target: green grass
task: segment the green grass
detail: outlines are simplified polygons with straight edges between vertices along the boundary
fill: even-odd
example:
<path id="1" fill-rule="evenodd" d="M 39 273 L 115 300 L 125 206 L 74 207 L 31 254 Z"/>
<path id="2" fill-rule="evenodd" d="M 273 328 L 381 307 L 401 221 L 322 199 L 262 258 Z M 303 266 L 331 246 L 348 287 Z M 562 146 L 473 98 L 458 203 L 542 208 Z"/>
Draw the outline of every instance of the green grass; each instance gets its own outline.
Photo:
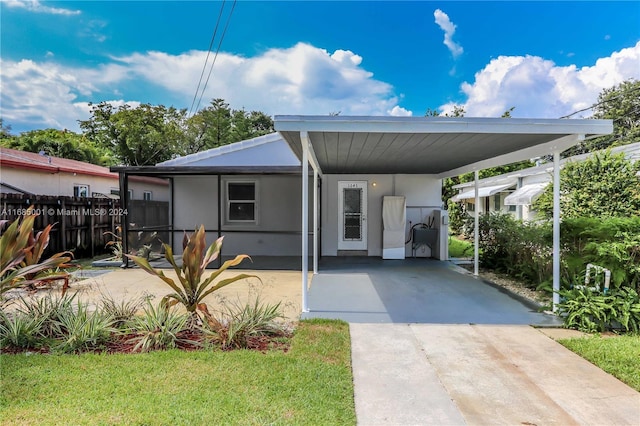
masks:
<path id="1" fill-rule="evenodd" d="M 274 351 L 263 353 L 241 350 L 228 352 L 214 351 L 183 352 L 176 350 L 130 355 L 85 354 L 81 355 L 0 355 L 0 416 L 5 424 L 178 424 L 236 424 L 251 425 L 274 424 L 347 425 L 355 422 L 348 325 L 344 322 L 311 320 L 300 323 L 288 352 Z"/>
<path id="2" fill-rule="evenodd" d="M 594 336 L 583 338 L 563 339 L 558 341 L 563 345 L 600 368 L 616 377 L 636 390 L 640 391 L 640 351 L 640 335 L 622 335 L 615 337 L 608 337 Z"/>
<path id="3" fill-rule="evenodd" d="M 464 241 L 450 235 L 449 240 L 449 258 L 456 258 L 473 257 L 474 249 L 472 243 Z"/>

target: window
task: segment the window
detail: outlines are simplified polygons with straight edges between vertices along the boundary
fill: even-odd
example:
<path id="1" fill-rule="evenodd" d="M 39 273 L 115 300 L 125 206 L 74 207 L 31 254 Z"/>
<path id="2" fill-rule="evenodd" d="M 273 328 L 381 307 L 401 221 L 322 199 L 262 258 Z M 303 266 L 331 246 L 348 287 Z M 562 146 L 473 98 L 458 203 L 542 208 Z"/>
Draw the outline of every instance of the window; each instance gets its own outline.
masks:
<path id="1" fill-rule="evenodd" d="M 475 205 L 476 204 L 467 202 L 466 205 L 466 210 L 470 212 L 474 212 L 475 210 Z"/>
<path id="2" fill-rule="evenodd" d="M 89 195 L 89 186 L 87 185 L 79 184 L 75 184 L 74 187 L 74 197 L 88 197 Z"/>
<path id="3" fill-rule="evenodd" d="M 230 222 L 256 222 L 257 199 L 256 194 L 256 182 L 243 181 L 245 182 L 227 182 L 227 220 Z"/>
<path id="4" fill-rule="evenodd" d="M 517 210 L 517 206 L 515 205 L 509 205 L 508 207 L 508 211 L 511 212 L 516 212 Z"/>
<path id="5" fill-rule="evenodd" d="M 500 202 L 501 198 L 499 193 L 494 195 L 494 210 L 496 211 L 500 211 L 501 209 L 501 207 Z"/>
<path id="6" fill-rule="evenodd" d="M 120 193 L 119 189 L 111 188 L 110 190 L 110 194 L 113 195 L 119 195 Z"/>
<path id="7" fill-rule="evenodd" d="M 152 191 L 144 191 L 143 194 L 143 199 L 147 201 L 148 201 L 152 200 Z"/>

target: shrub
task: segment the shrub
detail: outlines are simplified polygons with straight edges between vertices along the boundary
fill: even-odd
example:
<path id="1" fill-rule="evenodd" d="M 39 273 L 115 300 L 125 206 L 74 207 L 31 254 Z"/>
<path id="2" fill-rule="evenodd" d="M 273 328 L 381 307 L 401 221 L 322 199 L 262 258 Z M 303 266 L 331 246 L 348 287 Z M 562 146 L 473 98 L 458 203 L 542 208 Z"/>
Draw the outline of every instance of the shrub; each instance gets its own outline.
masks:
<path id="1" fill-rule="evenodd" d="M 156 308 L 148 299 L 147 304 L 144 308 L 144 314 L 133 319 L 130 324 L 130 330 L 138 335 L 128 340 L 129 343 L 135 343 L 133 351 L 138 351 L 147 352 L 153 350 L 163 350 L 177 347 L 179 343 L 188 344 L 196 344 L 197 342 L 180 338 L 179 333 L 186 329 L 190 318 L 189 314 L 182 314 L 162 303 Z"/>
<path id="2" fill-rule="evenodd" d="M 223 349 L 238 348 L 248 348 L 250 337 L 265 336 L 282 336 L 286 334 L 285 326 L 276 320 L 284 318 L 280 308 L 280 303 L 273 304 L 263 303 L 257 295 L 253 300 L 243 304 L 239 302 L 223 302 L 223 309 L 216 316 L 206 313 L 206 327 L 215 334 L 214 340 L 221 345 Z"/>
<path id="3" fill-rule="evenodd" d="M 86 304 L 78 302 L 75 309 L 62 311 L 58 323 L 60 327 L 61 333 L 59 340 L 54 349 L 64 352 L 77 352 L 98 349 L 109 341 L 111 334 L 117 331 L 113 326 L 111 317 L 98 310 L 90 312 Z"/>
<path id="4" fill-rule="evenodd" d="M 41 322 L 41 333 L 46 338 L 56 338 L 62 336 L 66 330 L 61 329 L 61 319 L 66 316 L 73 314 L 75 294 L 66 293 L 60 296 L 56 296 L 49 294 L 44 295 L 43 297 L 26 299 L 21 297 L 17 310 L 23 314 L 36 320 Z"/>
<path id="5" fill-rule="evenodd" d="M 71 258 L 70 252 L 58 253 L 41 262 L 40 257 L 48 244 L 50 232 L 52 225 L 47 226 L 45 230 L 34 236 L 34 223 L 36 215 L 29 208 L 23 217 L 12 222 L 2 234 L 0 238 L 0 295 L 11 289 L 31 285 L 38 282 L 38 278 L 44 273 L 50 278 L 58 276 L 62 277 L 66 274 L 51 274 L 46 271 L 65 266 Z M 0 223 L 0 229 L 6 225 L 7 221 L 3 219 Z"/>
<path id="6" fill-rule="evenodd" d="M 38 319 L 22 313 L 15 313 L 10 315 L 0 309 L 0 348 L 11 347 L 22 349 L 26 349 L 37 348 L 42 346 L 44 339 L 41 333 L 41 329 L 42 321 Z"/>
<path id="7" fill-rule="evenodd" d="M 129 322 L 133 320 L 136 314 L 144 305 L 145 301 L 150 300 L 149 296 L 143 296 L 136 299 L 117 301 L 112 297 L 102 293 L 99 303 L 99 309 L 104 313 L 112 317 L 113 326 L 117 328 L 124 328 Z"/>
<path id="8" fill-rule="evenodd" d="M 225 261 L 219 269 L 213 271 L 207 279 L 203 278 L 207 266 L 219 257 L 224 236 L 218 239 L 206 250 L 205 227 L 201 225 L 199 229 L 189 236 L 185 235 L 183 243 L 182 266 L 177 265 L 170 245 L 164 243 L 165 258 L 172 266 L 178 278 L 178 282 L 166 276 L 162 270 L 153 269 L 147 259 L 138 256 L 126 255 L 145 271 L 162 279 L 174 292 L 164 297 L 162 303 L 170 306 L 178 303 L 182 304 L 191 315 L 197 318 L 197 310 L 201 311 L 207 307 L 202 302 L 205 297 L 222 288 L 232 283 L 242 279 L 253 277 L 258 278 L 254 275 L 242 274 L 221 280 L 214 284 L 215 280 L 228 268 L 240 264 L 248 255 L 238 255 L 233 259 Z M 195 325 L 195 320 L 191 325 Z"/>
<path id="9" fill-rule="evenodd" d="M 558 306 L 559 313 L 564 317 L 564 325 L 568 328 L 573 328 L 586 332 L 601 332 L 616 329 L 627 332 L 632 331 L 637 333 L 640 329 L 640 299 L 637 292 L 633 289 L 628 287 L 624 287 L 606 294 L 587 288 L 578 288 L 560 290 L 561 302 Z"/>

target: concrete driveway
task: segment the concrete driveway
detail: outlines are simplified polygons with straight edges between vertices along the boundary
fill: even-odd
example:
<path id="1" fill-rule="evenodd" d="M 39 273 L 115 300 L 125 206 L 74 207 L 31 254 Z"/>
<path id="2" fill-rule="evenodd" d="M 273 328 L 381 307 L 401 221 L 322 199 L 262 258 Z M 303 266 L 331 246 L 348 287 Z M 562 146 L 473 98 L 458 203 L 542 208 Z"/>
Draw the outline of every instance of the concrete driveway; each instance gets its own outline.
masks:
<path id="1" fill-rule="evenodd" d="M 640 425 L 640 394 L 618 380 L 568 350 L 536 329 L 528 326 L 402 324 L 372 324 L 350 323 L 357 420 L 359 425 L 593 425 Z"/>

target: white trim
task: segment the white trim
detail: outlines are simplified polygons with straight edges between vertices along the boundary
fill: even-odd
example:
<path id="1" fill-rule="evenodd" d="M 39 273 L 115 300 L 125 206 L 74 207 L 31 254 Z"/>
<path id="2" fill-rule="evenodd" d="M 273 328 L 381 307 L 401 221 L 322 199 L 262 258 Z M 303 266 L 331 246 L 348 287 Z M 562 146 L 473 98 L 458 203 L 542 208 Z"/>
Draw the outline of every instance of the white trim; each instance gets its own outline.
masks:
<path id="1" fill-rule="evenodd" d="M 474 183 L 475 203 L 474 226 L 474 277 L 479 275 L 479 214 L 480 207 L 479 182 L 479 172 L 477 169 L 474 173 Z"/>
<path id="2" fill-rule="evenodd" d="M 561 183 L 560 176 L 560 169 L 559 165 L 560 159 L 560 152 L 556 151 L 554 154 L 553 195 L 553 292 L 553 311 L 556 312 L 560 299 L 559 292 L 560 288 L 560 216 L 561 212 L 560 197 L 560 187 Z"/>
<path id="3" fill-rule="evenodd" d="M 368 181 L 338 181 L 338 243 L 337 241 L 338 250 L 368 250 L 367 236 L 368 230 L 367 221 Z M 360 240 L 348 240 L 344 239 L 344 198 L 343 194 L 345 189 L 360 189 L 362 194 L 360 223 L 361 231 Z"/>
<path id="4" fill-rule="evenodd" d="M 516 180 L 499 185 L 480 187 L 478 190 L 479 196 L 482 198 L 489 196 L 495 195 L 503 190 L 515 185 L 517 184 Z M 476 191 L 474 186 L 474 189 L 462 192 L 452 197 L 451 200 L 455 202 L 459 201 L 464 200 L 475 198 Z"/>
<path id="5" fill-rule="evenodd" d="M 224 220 L 225 224 L 246 224 L 257 225 L 259 222 L 259 181 L 256 179 L 249 179 L 237 178 L 223 178 L 224 194 L 225 207 L 224 214 Z M 230 219 L 230 207 L 233 202 L 240 203 L 238 202 L 250 203 L 254 203 L 254 220 L 246 220 Z M 254 185 L 254 200 L 230 200 L 229 189 L 229 184 L 247 184 L 250 183 Z"/>
<path id="6" fill-rule="evenodd" d="M 309 212 L 308 199 L 308 186 L 309 182 L 308 169 L 309 164 L 308 155 L 308 144 L 303 141 L 302 146 L 302 210 L 301 227 L 302 273 L 302 312 L 309 312 L 308 303 L 308 256 L 308 216 Z M 301 140 L 303 137 L 301 133 Z"/>

